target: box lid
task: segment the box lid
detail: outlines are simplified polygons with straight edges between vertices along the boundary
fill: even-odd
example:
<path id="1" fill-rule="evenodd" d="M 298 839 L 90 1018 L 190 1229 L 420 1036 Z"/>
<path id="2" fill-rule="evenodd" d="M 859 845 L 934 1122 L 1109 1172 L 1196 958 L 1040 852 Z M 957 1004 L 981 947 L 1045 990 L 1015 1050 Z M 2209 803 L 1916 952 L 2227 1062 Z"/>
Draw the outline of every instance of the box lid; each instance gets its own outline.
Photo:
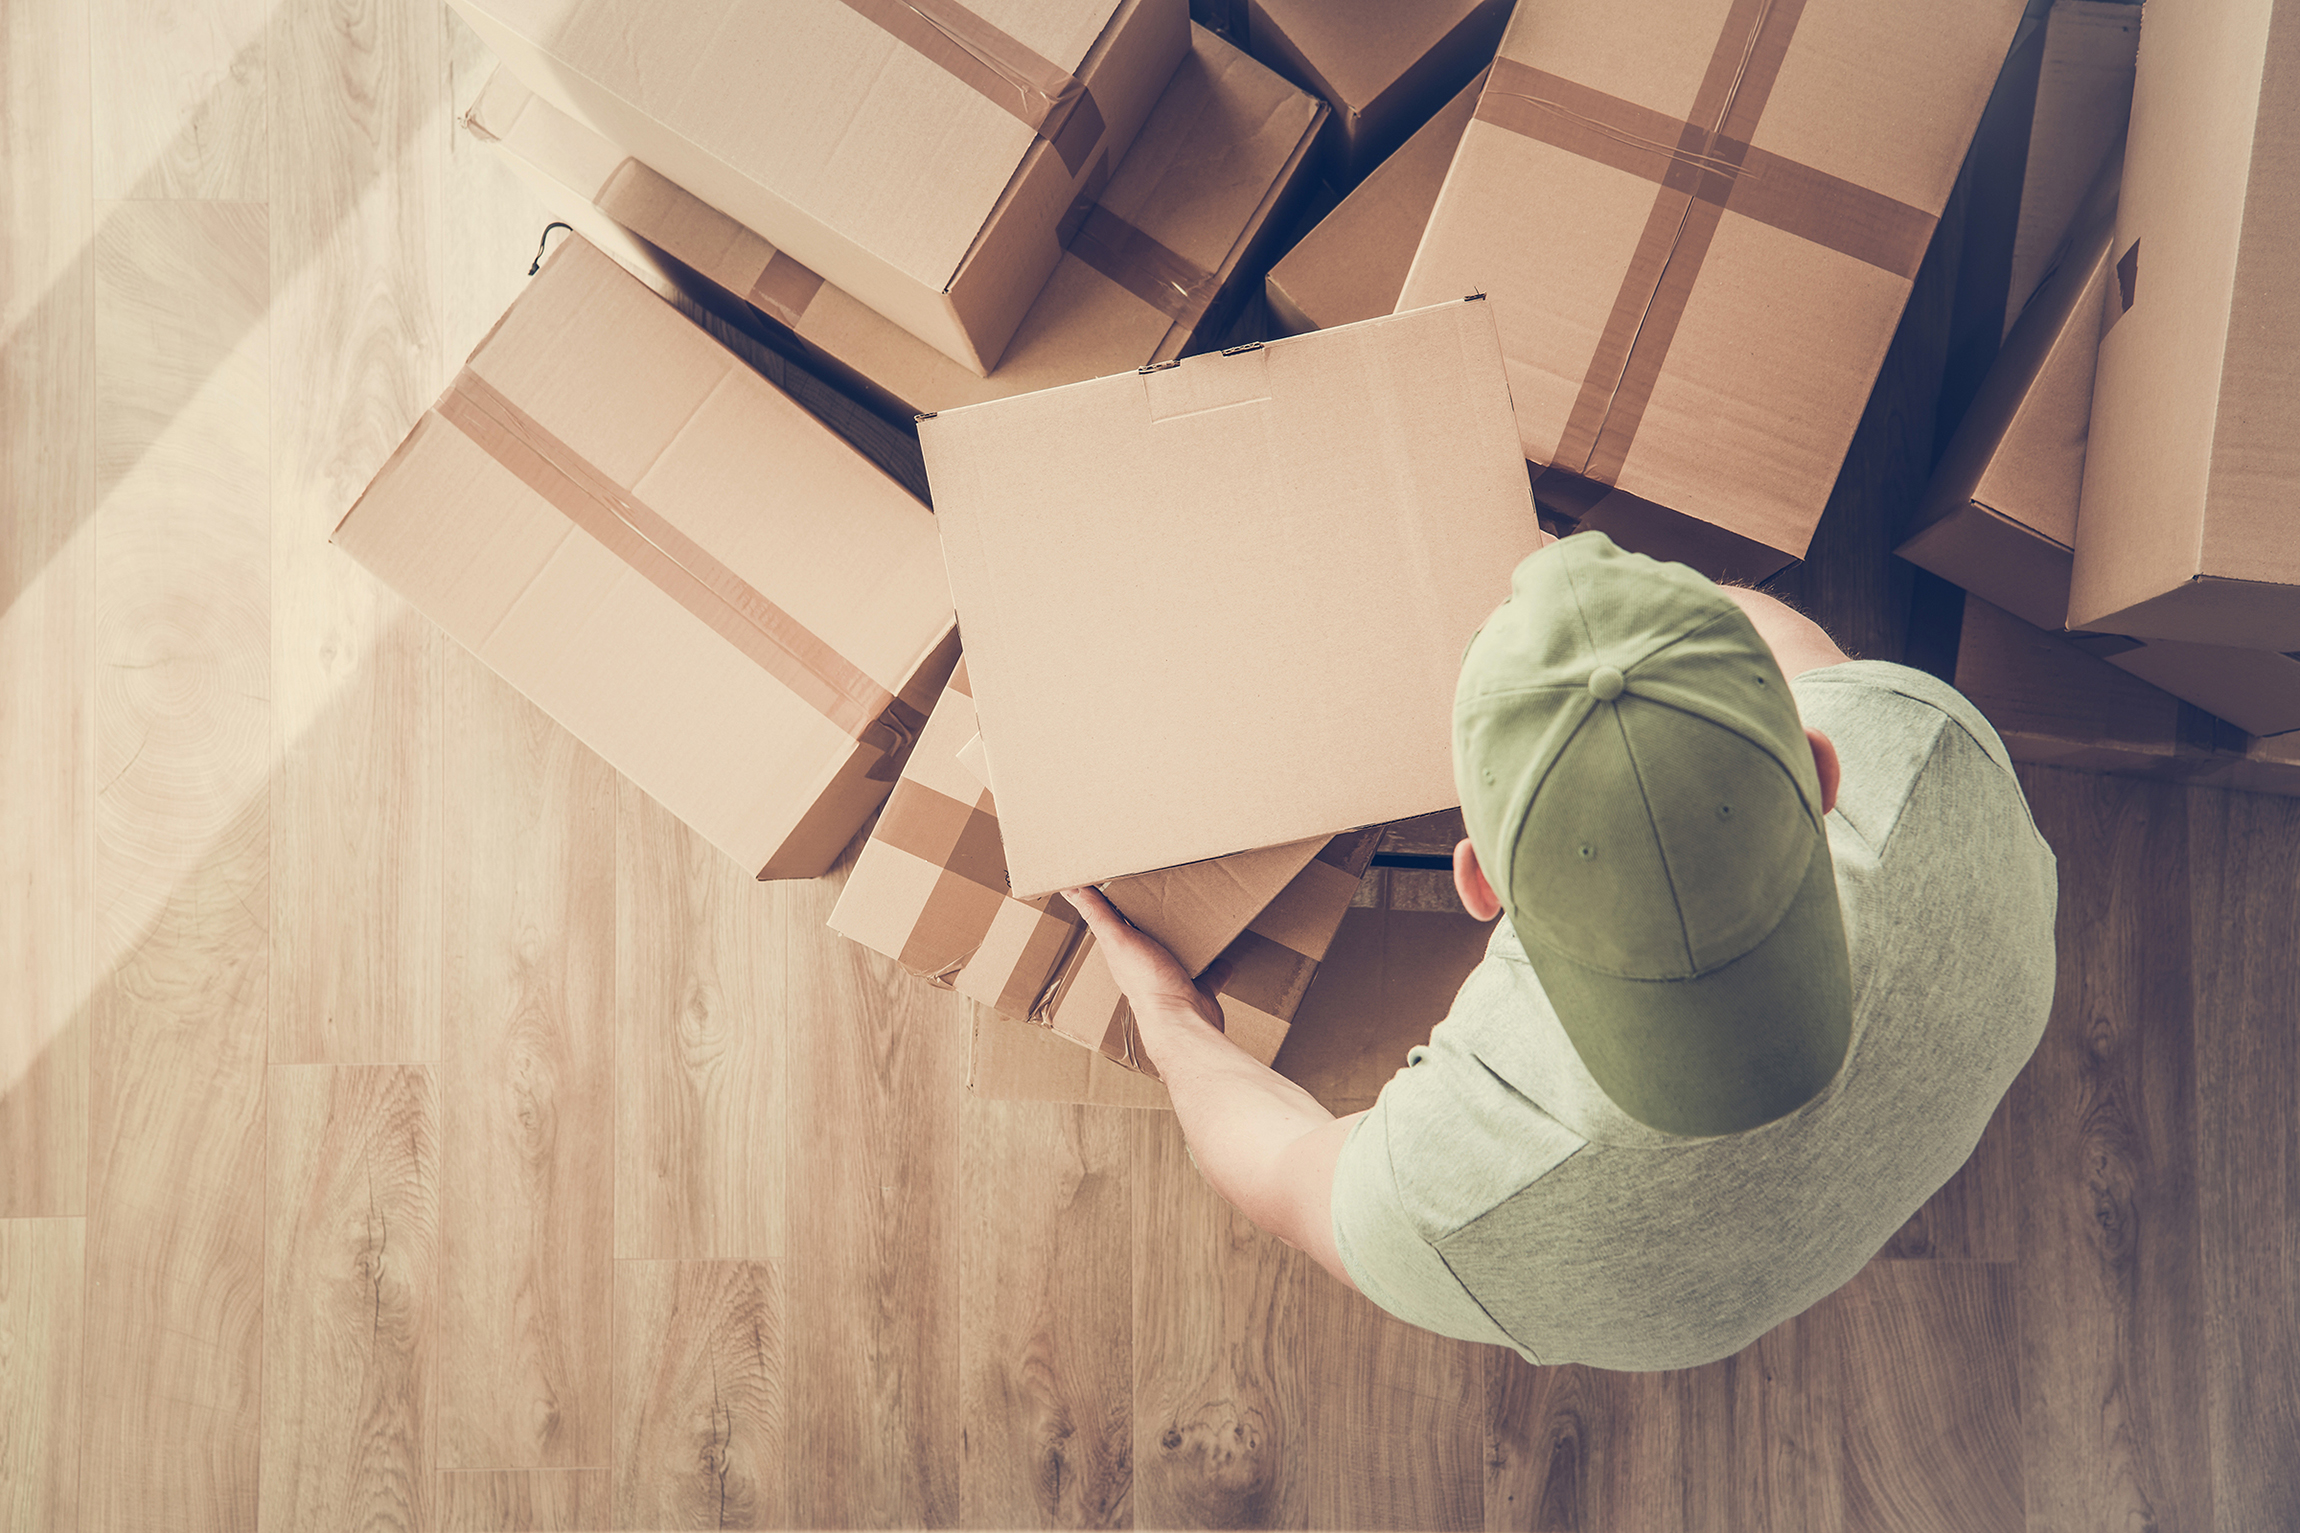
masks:
<path id="1" fill-rule="evenodd" d="M 334 540 L 682 820 L 750 868 L 762 867 L 949 633 L 952 621 L 931 513 L 812 416 L 742 364 L 585 241 L 565 240 L 338 527 Z"/>
<path id="2" fill-rule="evenodd" d="M 1540 543 L 1487 304 L 1460 302 L 954 411 L 922 421 L 921 434 L 988 752 L 996 762 L 1009 871 L 1017 891 L 1040 891 L 1442 809 L 1456 803 L 1450 752 L 1451 704 L 1462 646 L 1507 592 L 1510 570 Z"/>
<path id="3" fill-rule="evenodd" d="M 1042 126 L 1057 134 L 1080 98 L 1075 74 L 1118 8 L 1118 0 L 795 0 L 760 6 L 741 0 L 472 0 L 500 25 L 543 50 L 557 68 L 588 79 L 916 280 L 940 290 L 949 284 Z"/>

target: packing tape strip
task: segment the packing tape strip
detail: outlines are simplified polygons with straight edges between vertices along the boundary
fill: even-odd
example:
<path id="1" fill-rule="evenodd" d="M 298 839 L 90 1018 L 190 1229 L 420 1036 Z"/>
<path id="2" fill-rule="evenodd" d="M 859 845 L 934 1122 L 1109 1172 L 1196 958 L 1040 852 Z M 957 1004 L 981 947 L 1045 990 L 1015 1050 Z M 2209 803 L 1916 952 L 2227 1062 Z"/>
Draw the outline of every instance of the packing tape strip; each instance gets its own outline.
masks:
<path id="1" fill-rule="evenodd" d="M 745 295 L 746 301 L 786 327 L 795 331 L 808 307 L 823 285 L 823 278 L 778 250 L 770 258 Z"/>
<path id="2" fill-rule="evenodd" d="M 757 663 L 846 734 L 892 760 L 916 733 L 920 716 L 626 489 L 622 488 L 467 366 L 434 407 L 437 413 L 651 583 Z"/>
<path id="3" fill-rule="evenodd" d="M 1654 181 L 1659 188 L 1561 437 L 1553 466 L 1608 485 L 1617 480 L 1723 211 L 1730 210 L 1912 280 L 1936 221 L 1933 215 L 1846 180 L 1751 146 L 1750 139 L 1785 58 L 1805 0 L 1734 0 L 1687 119 L 1677 119 L 1506 58 L 1497 59 L 1474 114 L 1479 120 Z"/>
<path id="4" fill-rule="evenodd" d="M 1078 79 L 983 18 L 951 0 L 841 0 L 847 6 L 981 94 L 1051 142 L 1073 176 L 1103 135 L 1104 122 L 1091 94 Z"/>
<path id="5" fill-rule="evenodd" d="M 1184 328 L 1193 328 L 1204 315 L 1217 288 L 1214 275 L 1108 209 L 1098 204 L 1088 212 L 1070 243 L 1068 252 Z"/>

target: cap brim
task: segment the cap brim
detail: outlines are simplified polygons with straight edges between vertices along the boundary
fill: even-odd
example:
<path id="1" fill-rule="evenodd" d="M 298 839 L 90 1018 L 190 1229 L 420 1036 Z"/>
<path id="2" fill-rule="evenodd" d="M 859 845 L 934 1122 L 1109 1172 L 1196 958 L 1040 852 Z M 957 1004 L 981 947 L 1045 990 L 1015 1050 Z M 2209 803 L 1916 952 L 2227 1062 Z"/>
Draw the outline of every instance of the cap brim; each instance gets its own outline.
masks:
<path id="1" fill-rule="evenodd" d="M 1664 1132 L 1696 1138 L 1738 1132 L 1778 1119 L 1820 1094 L 1834 1078 L 1849 1044 L 1852 1008 L 1850 970 L 1838 894 L 1826 836 L 1817 835 L 1805 878 L 1781 921 L 1756 947 L 1731 963 L 1692 979 L 1642 981 L 1599 972 L 1521 933 L 1530 963 L 1592 1079 L 1630 1117 Z"/>

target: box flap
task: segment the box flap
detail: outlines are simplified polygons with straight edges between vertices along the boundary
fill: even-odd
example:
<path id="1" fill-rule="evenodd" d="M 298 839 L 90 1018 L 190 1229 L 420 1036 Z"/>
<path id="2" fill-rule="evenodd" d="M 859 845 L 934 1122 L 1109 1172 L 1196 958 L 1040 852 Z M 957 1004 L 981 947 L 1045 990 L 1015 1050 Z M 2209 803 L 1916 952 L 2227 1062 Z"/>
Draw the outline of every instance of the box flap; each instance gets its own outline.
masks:
<path id="1" fill-rule="evenodd" d="M 2044 281 L 2055 258 L 2080 221 L 2079 204 L 2122 139 L 2130 113 L 2142 8 L 2125 0 L 2057 0 L 2047 18 L 2007 290 L 2006 330 Z"/>

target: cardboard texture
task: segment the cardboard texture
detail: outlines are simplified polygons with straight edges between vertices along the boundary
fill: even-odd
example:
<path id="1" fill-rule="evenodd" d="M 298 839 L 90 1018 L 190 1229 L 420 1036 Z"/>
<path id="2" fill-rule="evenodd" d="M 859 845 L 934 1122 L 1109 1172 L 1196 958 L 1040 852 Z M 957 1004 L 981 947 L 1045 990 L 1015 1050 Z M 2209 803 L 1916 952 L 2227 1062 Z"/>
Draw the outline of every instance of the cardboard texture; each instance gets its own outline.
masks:
<path id="1" fill-rule="evenodd" d="M 1886 0 L 1818 0 L 1766 5 L 1703 0 L 1691 5 L 1519 6 L 1460 144 L 1399 302 L 1405 307 L 1475 290 L 1491 294 L 1503 340 L 1523 454 L 1545 469 L 1535 495 L 1589 504 L 1613 492 L 1714 526 L 1791 559 L 1805 552 L 2022 9 L 2021 0 L 1963 0 L 1916 8 Z"/>
<path id="2" fill-rule="evenodd" d="M 1265 295 L 1272 332 L 1285 336 L 1360 321 L 1394 312 L 1416 249 L 1485 76 L 1483 71 L 1384 161 L 1267 272 Z"/>
<path id="3" fill-rule="evenodd" d="M 2119 152 L 2129 117 L 2142 10 L 2136 0 L 2056 0 L 2046 20 L 2034 107 L 2030 123 L 2005 306 L 2005 332 L 2008 336 L 2023 307 L 2043 284 L 2079 224 L 2080 205 L 2113 153 Z"/>
<path id="4" fill-rule="evenodd" d="M 1955 684 L 1988 718 L 2018 762 L 2191 781 L 2240 790 L 2300 797 L 2300 734 L 2258 739 L 2081 650 L 2068 636 L 2046 632 L 1978 598 L 1966 599 Z"/>
<path id="5" fill-rule="evenodd" d="M 1104 165 L 1120 160 L 1190 43 L 1186 0 L 789 0 L 769 7 L 725 0 L 453 0 L 460 13 L 530 87 L 664 176 L 964 366 L 987 374 L 1061 256 L 1065 216 Z"/>
<path id="6" fill-rule="evenodd" d="M 956 658 L 956 636 L 930 513 L 832 432 L 696 329 L 586 241 L 563 242 L 339 524 L 333 540 L 686 824 L 762 878 L 806 877 L 825 872 L 891 787 L 908 746 Z"/>
<path id="7" fill-rule="evenodd" d="M 1063 384 L 1181 355 L 1219 332 L 1237 303 L 1239 272 L 1251 270 L 1309 181 L 1304 172 L 1325 107 L 1204 29 L 1193 29 L 1191 50 L 1174 73 L 1124 160 L 1100 169 L 1072 216 L 1078 231 L 989 378 L 977 376 L 801 265 L 773 245 L 544 102 L 521 103 L 515 117 L 501 71 L 482 98 L 483 126 L 558 186 L 550 205 L 628 229 L 736 302 L 792 333 L 817 369 L 904 417 Z"/>
<path id="8" fill-rule="evenodd" d="M 1349 188 L 1394 150 L 1491 59 L 1511 10 L 1511 0 L 1250 0 L 1248 36 L 1252 54 L 1334 107 L 1325 173 L 1338 187 Z"/>
<path id="9" fill-rule="evenodd" d="M 1462 646 L 1506 591 L 1510 569 L 1539 542 L 1487 304 L 1459 302 L 960 410 L 921 421 L 921 435 L 986 743 L 996 763 L 1009 872 L 1019 893 L 1037 893 L 1452 806 L 1451 704 Z"/>
<path id="10" fill-rule="evenodd" d="M 2146 9 L 2116 232 L 2117 307 L 2100 345 L 2069 626 L 2154 638 L 2284 651 L 2300 649 L 2300 74 L 2300 0 L 2169 0 Z"/>
<path id="11" fill-rule="evenodd" d="M 2090 650 L 2110 664 L 2257 736 L 2277 736 L 2300 730 L 2300 655 L 2158 639 L 2139 641 L 2115 635 Z M 2085 648 L 2089 635 L 2074 635 L 2072 641 Z"/>
<path id="12" fill-rule="evenodd" d="M 1085 1032 L 1095 990 L 1108 982 L 1080 916 L 1059 894 L 1017 899 L 1008 888 L 996 801 L 959 760 L 964 747 L 978 737 L 968 669 L 962 660 L 919 735 L 919 740 L 828 921 L 832 929 L 891 957 L 922 979 L 955 990 L 1014 1019 Z M 1324 837 L 1206 863 L 1162 870 L 1109 884 L 1104 892 L 1129 920 L 1162 941 L 1193 974 L 1203 972 L 1329 844 Z M 1107 1007 L 1090 1031 L 1097 1047 L 1110 1026 Z"/>
<path id="13" fill-rule="evenodd" d="M 1035 1027 L 978 1007 L 974 1022 L 969 1071 L 969 1087 L 981 1097 L 1165 1108 L 1171 1104 L 1143 1049 L 1131 1012 L 1103 963 L 1089 952 L 1050 1027 Z M 1281 1058 L 1293 1018 L 1342 924 L 1381 832 L 1377 826 L 1333 838 L 1225 950 L 1200 980 L 1217 994 L 1227 1035 L 1252 1057 L 1265 1064 Z"/>

